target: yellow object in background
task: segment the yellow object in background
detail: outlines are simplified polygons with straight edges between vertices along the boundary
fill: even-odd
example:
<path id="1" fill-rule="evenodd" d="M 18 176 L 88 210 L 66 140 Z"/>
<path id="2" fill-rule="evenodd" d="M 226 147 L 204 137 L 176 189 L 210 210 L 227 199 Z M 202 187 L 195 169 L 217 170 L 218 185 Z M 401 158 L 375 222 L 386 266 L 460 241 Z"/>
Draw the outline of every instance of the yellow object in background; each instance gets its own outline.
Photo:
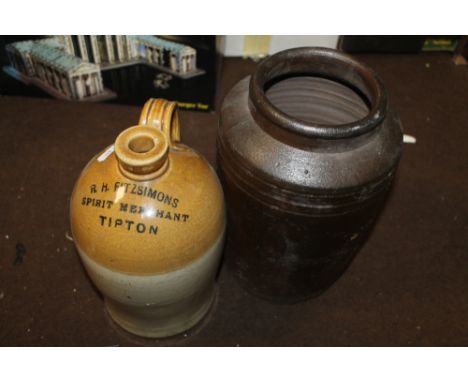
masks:
<path id="1" fill-rule="evenodd" d="M 263 58 L 269 54 L 271 39 L 271 35 L 253 35 L 249 36 L 245 36 L 244 39 L 243 55 L 254 59 L 259 58 Z"/>

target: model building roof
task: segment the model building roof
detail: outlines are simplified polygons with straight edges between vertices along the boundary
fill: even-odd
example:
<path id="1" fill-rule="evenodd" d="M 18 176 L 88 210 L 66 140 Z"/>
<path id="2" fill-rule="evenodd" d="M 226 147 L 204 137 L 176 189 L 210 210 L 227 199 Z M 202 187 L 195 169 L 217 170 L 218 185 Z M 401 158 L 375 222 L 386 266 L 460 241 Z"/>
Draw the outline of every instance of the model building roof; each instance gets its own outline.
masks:
<path id="1" fill-rule="evenodd" d="M 50 37 L 52 38 L 47 38 L 36 41 L 36 43 L 40 43 L 40 44 L 49 46 L 49 47 L 58 49 L 63 50 L 67 49 L 63 41 L 58 38 L 60 37 Z"/>
<path id="2" fill-rule="evenodd" d="M 26 41 L 22 41 L 16 42 L 9 44 L 9 45 L 17 50 L 22 53 L 25 53 L 29 52 L 34 42 L 33 40 L 28 40 Z"/>
<path id="3" fill-rule="evenodd" d="M 10 45 L 22 53 L 28 53 L 37 58 L 45 62 L 59 70 L 67 72 L 74 72 L 81 68 L 100 70 L 98 66 L 94 64 L 86 62 L 79 58 L 66 52 L 64 44 L 59 40 L 55 38 L 45 38 L 47 39 L 22 41 L 13 43 Z"/>
<path id="4" fill-rule="evenodd" d="M 38 44 L 45 45 L 46 45 L 52 48 L 62 49 L 66 49 L 63 43 L 57 39 L 55 38 L 43 38 L 45 39 L 35 40 L 20 41 L 9 44 L 11 46 L 23 53 L 28 53 L 31 51 L 32 47 Z"/>
<path id="5" fill-rule="evenodd" d="M 183 50 L 188 48 L 188 46 L 178 43 L 165 40 L 162 39 L 151 35 L 140 35 L 138 36 L 133 36 L 133 38 L 140 42 L 157 47 L 163 48 L 174 52 L 179 52 Z"/>
<path id="6" fill-rule="evenodd" d="M 83 61 L 83 60 L 75 56 L 69 54 L 61 50 L 46 44 L 41 44 L 39 43 L 32 46 L 31 51 L 30 49 L 31 54 L 58 69 L 67 72 L 75 72 L 78 68 L 85 67 L 89 69 L 93 68 L 96 70 L 100 69 L 97 65 Z"/>

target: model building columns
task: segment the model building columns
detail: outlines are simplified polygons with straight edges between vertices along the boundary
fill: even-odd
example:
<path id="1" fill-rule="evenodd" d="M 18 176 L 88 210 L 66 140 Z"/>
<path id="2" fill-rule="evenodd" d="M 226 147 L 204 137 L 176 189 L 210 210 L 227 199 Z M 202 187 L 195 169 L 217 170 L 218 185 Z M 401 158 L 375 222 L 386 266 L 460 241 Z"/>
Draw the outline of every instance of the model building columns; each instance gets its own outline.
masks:
<path id="1" fill-rule="evenodd" d="M 181 73 L 188 73 L 196 69 L 196 52 L 193 48 L 186 46 L 188 47 L 186 47 L 180 51 L 179 56 L 180 54 L 179 63 L 180 61 L 180 66 L 178 70 Z"/>
<path id="2" fill-rule="evenodd" d="M 90 38 L 91 46 L 93 51 L 94 61 L 96 64 L 100 64 L 102 60 L 101 61 L 101 56 L 99 47 L 96 35 L 91 35 Z"/>
<path id="3" fill-rule="evenodd" d="M 73 75 L 70 82 L 75 94 L 75 99 L 81 99 L 98 94 L 103 91 L 102 80 L 99 72 L 95 72 L 91 73 L 85 73 L 81 74 Z"/>
<path id="4" fill-rule="evenodd" d="M 77 35 L 78 39 L 79 47 L 81 55 L 80 55 L 83 60 L 85 61 L 89 61 L 89 57 L 85 41 L 85 36 L 81 35 Z"/>
<path id="5" fill-rule="evenodd" d="M 74 54 L 78 55 L 82 60 L 102 65 L 111 65 L 121 63 L 128 63 L 132 62 L 136 59 L 140 58 L 151 64 L 161 67 L 165 67 L 176 73 L 186 74 L 191 72 L 196 71 L 196 50 L 189 46 L 164 40 L 153 36 L 95 35 L 87 36 L 67 36 L 68 46 L 74 47 Z"/>

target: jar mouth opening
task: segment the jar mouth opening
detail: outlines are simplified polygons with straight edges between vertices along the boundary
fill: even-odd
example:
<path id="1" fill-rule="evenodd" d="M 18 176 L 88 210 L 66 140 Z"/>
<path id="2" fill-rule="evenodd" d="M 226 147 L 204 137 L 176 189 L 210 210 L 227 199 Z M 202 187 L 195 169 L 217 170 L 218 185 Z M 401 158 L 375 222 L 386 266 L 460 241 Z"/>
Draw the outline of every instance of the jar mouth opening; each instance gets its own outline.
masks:
<path id="1" fill-rule="evenodd" d="M 139 125 L 128 128 L 120 133 L 115 142 L 115 151 L 120 169 L 125 176 L 135 180 L 145 180 L 153 178 L 162 174 L 166 169 L 168 165 L 168 154 L 169 148 L 167 139 L 163 132 L 156 128 L 146 126 Z"/>
<path id="2" fill-rule="evenodd" d="M 143 154 L 149 152 L 155 145 L 154 139 L 152 136 L 146 135 L 141 135 L 143 136 L 138 136 L 131 138 L 128 142 L 128 148 L 132 151 L 138 154 Z"/>
<path id="3" fill-rule="evenodd" d="M 310 138 L 336 139 L 357 136 L 370 131 L 380 124 L 385 117 L 387 109 L 387 96 L 381 81 L 373 71 L 348 55 L 332 49 L 322 48 L 296 48 L 280 52 L 262 61 L 250 79 L 249 92 L 250 102 L 259 113 L 275 124 L 294 133 Z M 293 86 L 281 84 L 296 81 Z M 311 96 L 307 99 L 300 96 Z M 305 102 L 309 102 L 309 110 Z M 301 78 L 305 80 L 298 84 Z"/>

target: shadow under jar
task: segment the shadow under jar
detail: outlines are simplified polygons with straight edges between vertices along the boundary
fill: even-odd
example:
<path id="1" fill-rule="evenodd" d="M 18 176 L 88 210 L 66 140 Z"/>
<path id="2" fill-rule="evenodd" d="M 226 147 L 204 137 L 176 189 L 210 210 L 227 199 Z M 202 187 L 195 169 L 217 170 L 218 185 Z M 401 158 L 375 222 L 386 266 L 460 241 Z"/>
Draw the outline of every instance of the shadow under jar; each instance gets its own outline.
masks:
<path id="1" fill-rule="evenodd" d="M 333 284 L 344 272 L 368 236 L 383 205 L 396 171 L 402 148 L 402 131 L 399 119 L 388 107 L 387 95 L 381 80 L 371 69 L 347 55 L 334 50 L 321 48 L 298 48 L 280 52 L 262 61 L 253 75 L 242 80 L 230 91 L 223 102 L 218 133 L 218 164 L 227 202 L 228 220 L 227 262 L 240 282 L 254 295 L 279 303 L 294 303 L 316 296 Z"/>

